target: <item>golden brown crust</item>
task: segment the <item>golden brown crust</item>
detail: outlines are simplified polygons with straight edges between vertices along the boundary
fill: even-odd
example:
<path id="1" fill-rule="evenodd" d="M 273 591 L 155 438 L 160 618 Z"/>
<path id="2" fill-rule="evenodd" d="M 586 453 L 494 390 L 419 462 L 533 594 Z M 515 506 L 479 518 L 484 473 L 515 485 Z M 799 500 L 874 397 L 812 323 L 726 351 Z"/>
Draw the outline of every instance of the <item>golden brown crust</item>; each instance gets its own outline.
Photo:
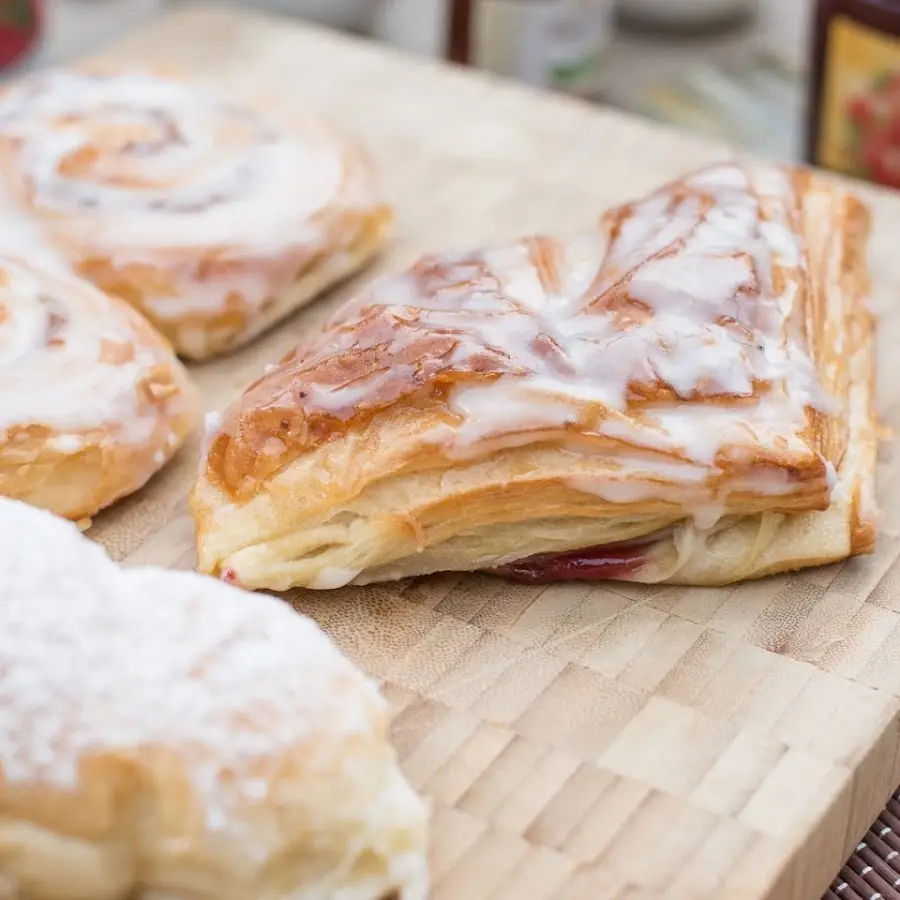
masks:
<path id="1" fill-rule="evenodd" d="M 356 583 L 446 568 L 485 568 L 518 557 L 646 535 L 690 518 L 709 522 L 788 513 L 792 527 L 778 526 L 787 552 L 776 557 L 752 549 L 772 530 L 739 529 L 730 546 L 761 561 L 714 572 L 682 565 L 700 583 L 791 567 L 791 547 L 799 559 L 836 558 L 870 547 L 873 532 L 872 319 L 865 305 L 868 286 L 863 254 L 869 223 L 865 207 L 842 189 L 805 171 L 777 167 L 725 165 L 702 170 L 605 215 L 597 232 L 566 240 L 533 237 L 507 247 L 423 259 L 402 275 L 377 282 L 243 394 L 210 435 L 209 452 L 192 498 L 202 571 L 229 573 L 250 587 L 330 586 L 347 576 Z M 826 534 L 815 544 L 818 525 L 798 526 L 797 513 L 828 513 Z M 541 527 L 560 532 L 542 543 Z"/>
<path id="2" fill-rule="evenodd" d="M 411 285 L 390 284 L 380 292 L 371 292 L 333 318 L 324 331 L 286 356 L 275 371 L 249 387 L 240 405 L 231 408 L 210 452 L 210 476 L 230 495 L 246 497 L 263 479 L 318 443 L 400 403 L 444 406 L 448 386 L 471 380 L 535 374 L 509 347 L 494 347 L 470 333 L 434 327 L 428 309 L 440 306 L 440 291 L 497 290 L 501 311 L 503 289 L 485 259 L 477 253 L 467 257 L 426 257 L 410 269 Z M 583 314 L 613 318 L 623 332 L 649 314 L 648 306 L 629 294 L 629 283 L 640 270 L 634 266 L 617 275 L 614 267 L 601 265 L 581 295 Z M 651 371 L 644 380 L 633 380 L 628 386 L 629 409 L 638 415 L 645 404 L 724 401 L 730 403 L 753 399 L 698 384 L 689 391 L 679 391 Z M 522 248 L 547 292 L 560 290 L 561 242 L 539 237 L 523 240 Z M 826 318 L 811 283 L 816 274 L 808 268 L 794 271 L 800 299 L 791 312 L 809 343 L 818 344 L 817 329 Z M 670 194 L 669 207 L 698 196 L 701 220 L 714 205 L 714 198 L 702 188 L 690 190 L 677 183 L 661 190 Z M 636 212 L 632 202 L 607 213 L 601 227 L 609 232 L 611 244 Z M 719 324 L 750 337 L 764 326 L 750 306 L 744 321 L 716 314 Z M 534 350 L 546 358 L 558 357 L 561 367 L 572 365 L 551 336 L 543 334 Z M 822 440 L 822 417 L 810 408 L 805 434 L 814 450 Z M 646 259 L 676 256 L 683 251 L 689 236 L 681 233 Z M 855 216 L 864 211 L 856 200 L 848 201 L 854 215 L 836 214 L 842 228 L 859 227 Z M 260 456 L 260 446 L 274 437 L 285 445 L 282 453 Z M 385 373 L 376 386 L 359 396 L 353 387 L 373 380 L 373 373 Z M 791 172 L 799 192 L 809 182 L 806 173 Z M 775 288 L 789 276 L 783 266 L 774 267 Z M 799 207 L 788 210 L 794 227 L 801 228 Z M 766 382 L 754 381 L 755 398 L 771 387 Z M 757 272 L 743 290 L 758 292 Z M 589 417 L 578 430 L 590 434 L 592 422 Z M 327 403 L 315 402 L 327 390 Z"/>
<path id="3" fill-rule="evenodd" d="M 196 392 L 167 342 L 131 307 L 70 275 L 53 273 L 7 258 L 0 263 L 0 493 L 75 520 L 86 520 L 121 497 L 138 489 L 171 459 L 195 424 L 199 412 Z"/>

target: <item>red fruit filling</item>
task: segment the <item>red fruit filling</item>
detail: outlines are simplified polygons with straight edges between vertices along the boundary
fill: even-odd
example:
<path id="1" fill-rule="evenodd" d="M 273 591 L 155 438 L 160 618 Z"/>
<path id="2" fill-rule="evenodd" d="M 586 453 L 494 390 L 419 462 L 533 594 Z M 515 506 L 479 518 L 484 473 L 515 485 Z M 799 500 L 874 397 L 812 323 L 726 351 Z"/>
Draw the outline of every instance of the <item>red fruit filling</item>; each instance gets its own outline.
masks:
<path id="1" fill-rule="evenodd" d="M 490 570 L 495 574 L 515 581 L 534 584 L 544 584 L 559 581 L 590 581 L 622 578 L 632 574 L 642 567 L 647 560 L 647 552 L 652 542 L 626 542 L 565 552 L 560 554 L 539 554 Z"/>

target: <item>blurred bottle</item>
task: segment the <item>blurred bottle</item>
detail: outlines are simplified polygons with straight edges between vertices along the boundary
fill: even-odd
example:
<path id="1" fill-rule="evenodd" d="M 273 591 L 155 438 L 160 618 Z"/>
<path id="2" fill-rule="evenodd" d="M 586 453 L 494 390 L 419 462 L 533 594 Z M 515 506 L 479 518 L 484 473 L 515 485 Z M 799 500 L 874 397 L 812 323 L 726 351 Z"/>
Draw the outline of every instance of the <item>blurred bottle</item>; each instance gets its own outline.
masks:
<path id="1" fill-rule="evenodd" d="M 376 5 L 372 31 L 375 36 L 402 48 L 478 67 L 541 87 L 589 95 L 598 91 L 601 82 L 604 58 L 610 43 L 613 0 L 381 0 Z"/>
<path id="2" fill-rule="evenodd" d="M 614 0 L 253 0 L 254 4 L 270 11 L 297 15 L 322 24 L 365 33 L 407 51 L 476 66 L 541 87 L 590 95 L 599 91 L 605 55 L 610 43 Z"/>
<path id="3" fill-rule="evenodd" d="M 36 48 L 41 35 L 43 20 L 42 14 L 43 10 L 40 0 L 0 0 L 0 69 L 6 69 L 21 62 Z"/>
<path id="4" fill-rule="evenodd" d="M 612 12 L 613 0 L 447 0 L 447 57 L 453 61 L 466 63 L 540 87 L 587 95 L 595 94 L 600 87 L 605 56 L 611 42 Z"/>
<path id="5" fill-rule="evenodd" d="M 437 57 L 445 55 L 452 3 L 447 0 L 378 0 L 372 11 L 371 32 L 373 36 L 402 49 L 422 55 Z"/>
<path id="6" fill-rule="evenodd" d="M 245 0 L 246 5 L 274 13 L 298 16 L 308 20 L 328 27 L 358 31 L 366 30 L 371 8 L 377 4 L 380 0 L 249 0 Z"/>
<path id="7" fill-rule="evenodd" d="M 604 60 L 611 41 L 612 3 L 607 0 L 479 0 L 473 24 L 473 61 L 482 68 L 521 80 L 538 87 L 589 95 L 600 91 Z"/>
<path id="8" fill-rule="evenodd" d="M 809 162 L 900 189 L 900 0 L 818 0 L 813 39 L 806 155 Z"/>
<path id="9" fill-rule="evenodd" d="M 810 35 L 817 0 L 760 0 L 758 13 L 759 39 L 761 55 L 778 66 L 788 77 L 800 79 L 807 75 L 810 61 L 809 57 Z"/>

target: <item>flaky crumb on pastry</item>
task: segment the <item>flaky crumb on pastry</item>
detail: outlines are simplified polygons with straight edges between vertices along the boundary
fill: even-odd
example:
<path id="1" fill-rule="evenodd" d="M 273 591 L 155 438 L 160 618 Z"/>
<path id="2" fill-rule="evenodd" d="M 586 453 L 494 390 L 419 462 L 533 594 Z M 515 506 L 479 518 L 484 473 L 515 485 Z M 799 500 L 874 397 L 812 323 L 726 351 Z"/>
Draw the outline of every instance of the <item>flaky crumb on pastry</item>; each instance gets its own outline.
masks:
<path id="1" fill-rule="evenodd" d="M 803 169 L 726 162 L 693 172 L 640 199 L 607 211 L 596 229 L 567 239 L 534 236 L 506 246 L 422 258 L 406 272 L 378 280 L 256 383 L 215 422 L 192 497 L 201 569 L 254 588 L 328 588 L 448 570 L 489 570 L 526 581 L 609 577 L 645 581 L 720 584 L 870 552 L 875 536 L 874 321 L 866 305 L 868 212 L 847 190 Z"/>
<path id="2" fill-rule="evenodd" d="M 425 900 L 427 880 L 425 856 L 427 809 L 401 775 L 389 740 L 386 706 L 375 686 L 346 659 L 313 622 L 271 597 L 251 595 L 196 574 L 147 569 L 122 570 L 72 525 L 39 509 L 0 499 L 0 595 L 4 617 L 0 637 L 0 863 L 0 890 L 16 900 L 131 900 L 138 898 L 181 900 Z"/>

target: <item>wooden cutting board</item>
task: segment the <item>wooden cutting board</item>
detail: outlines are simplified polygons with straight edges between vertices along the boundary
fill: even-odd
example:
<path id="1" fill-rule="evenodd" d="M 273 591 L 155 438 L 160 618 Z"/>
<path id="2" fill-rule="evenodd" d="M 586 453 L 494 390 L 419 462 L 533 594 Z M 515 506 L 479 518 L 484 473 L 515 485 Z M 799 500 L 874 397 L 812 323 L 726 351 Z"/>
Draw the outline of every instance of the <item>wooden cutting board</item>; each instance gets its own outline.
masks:
<path id="1" fill-rule="evenodd" d="M 900 469 L 888 444 L 882 452 L 879 493 L 884 510 L 883 533 L 874 557 L 728 589 L 575 585 L 523 588 L 485 577 L 446 577 L 293 598 L 297 608 L 315 617 L 362 667 L 381 680 L 397 712 L 394 736 L 410 780 L 434 800 L 432 856 L 435 900 L 641 900 L 665 897 L 674 900 L 816 900 L 900 779 L 900 562 Z M 295 24 L 222 10 L 181 9 L 113 49 L 117 58 L 168 64 L 277 92 L 325 113 L 370 146 L 398 212 L 396 238 L 376 270 L 397 269 L 424 251 L 504 240 L 529 231 L 567 232 L 590 226 L 607 205 L 640 193 L 692 166 L 727 155 L 727 151 L 620 115 L 464 72 L 395 55 L 386 49 Z M 184 502 L 196 463 L 196 442 L 143 491 L 98 519 L 90 534 L 128 564 L 194 565 L 193 530 Z M 871 251 L 875 306 L 883 312 L 881 406 L 889 423 L 900 424 L 900 249 L 900 195 L 868 191 L 876 216 Z M 210 409 L 220 407 L 370 276 L 370 272 L 234 356 L 193 370 Z"/>

